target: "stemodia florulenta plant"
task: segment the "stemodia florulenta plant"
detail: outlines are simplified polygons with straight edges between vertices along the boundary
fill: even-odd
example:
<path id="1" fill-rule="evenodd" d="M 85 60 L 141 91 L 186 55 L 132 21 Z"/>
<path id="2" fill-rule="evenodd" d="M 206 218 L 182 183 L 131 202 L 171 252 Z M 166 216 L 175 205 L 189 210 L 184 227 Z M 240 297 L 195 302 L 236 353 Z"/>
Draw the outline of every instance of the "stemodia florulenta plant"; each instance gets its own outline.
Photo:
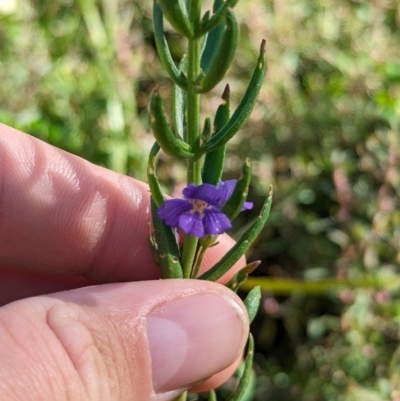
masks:
<path id="1" fill-rule="evenodd" d="M 199 276 L 200 267 L 206 251 L 217 243 L 219 235 L 230 229 L 232 220 L 242 211 L 252 208 L 252 203 L 246 200 L 251 178 L 251 163 L 249 159 L 244 161 L 240 180 L 221 181 L 227 142 L 238 132 L 249 117 L 256 102 L 266 70 L 265 41 L 261 43 L 258 59 L 246 91 L 236 109 L 231 114 L 230 105 L 230 90 L 227 84 L 222 95 L 222 101 L 213 118 L 209 117 L 201 124 L 200 117 L 201 96 L 215 87 L 223 78 L 235 55 L 238 39 L 238 24 L 232 10 L 239 0 L 215 0 L 212 11 L 201 12 L 201 0 L 154 0 L 153 14 L 155 42 L 162 65 L 173 82 L 173 106 L 171 124 L 164 107 L 162 98 L 156 88 L 150 98 L 150 123 L 155 140 L 149 156 L 147 172 L 150 185 L 153 227 L 150 238 L 154 256 L 161 269 L 163 278 L 193 278 L 216 281 L 222 276 L 244 255 L 265 225 L 271 207 L 272 195 L 271 191 L 255 221 L 241 236 L 237 243 L 211 269 Z M 187 168 L 187 185 L 183 191 L 183 198 L 165 199 L 156 176 L 157 155 L 161 150 L 174 159 L 185 160 Z M 164 33 L 164 19 L 168 20 L 177 33 L 187 40 L 187 52 L 177 65 L 173 60 Z M 250 379 L 253 351 L 253 341 L 250 335 L 244 370 L 236 390 L 228 399 L 234 401 L 242 400 Z M 250 272 L 258 266 L 259 262 L 253 262 L 242 268 L 226 285 L 236 292 Z M 261 296 L 260 287 L 255 287 L 244 300 L 251 322 L 257 311 Z M 178 400 L 186 400 L 187 394 L 183 393 Z M 215 393 L 211 392 L 208 399 L 215 400 Z"/>

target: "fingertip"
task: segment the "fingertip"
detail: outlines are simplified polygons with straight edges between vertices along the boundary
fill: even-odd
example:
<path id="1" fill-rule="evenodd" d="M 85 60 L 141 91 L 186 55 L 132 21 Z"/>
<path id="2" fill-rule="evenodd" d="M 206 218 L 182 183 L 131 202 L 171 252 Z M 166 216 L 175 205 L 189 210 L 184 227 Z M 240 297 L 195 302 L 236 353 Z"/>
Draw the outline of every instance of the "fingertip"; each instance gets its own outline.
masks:
<path id="1" fill-rule="evenodd" d="M 225 383 L 228 379 L 232 377 L 235 372 L 243 359 L 241 355 L 235 362 L 225 369 L 213 375 L 201 383 L 192 388 L 190 391 L 196 393 L 200 393 L 209 391 L 218 387 Z"/>
<path id="2" fill-rule="evenodd" d="M 102 310 L 102 316 L 107 318 L 115 328 L 117 337 L 122 348 L 131 352 L 125 356 L 132 366 L 151 365 L 151 373 L 144 377 L 132 376 L 131 381 L 144 380 L 147 387 L 149 380 L 155 393 L 162 395 L 173 391 L 186 389 L 228 367 L 241 355 L 248 336 L 248 318 L 246 310 L 240 298 L 227 288 L 216 283 L 199 280 L 164 280 L 97 286 L 53 295 L 67 301 L 73 301 L 85 307 L 91 305 L 91 309 Z M 217 378 L 209 383 L 217 383 Z"/>

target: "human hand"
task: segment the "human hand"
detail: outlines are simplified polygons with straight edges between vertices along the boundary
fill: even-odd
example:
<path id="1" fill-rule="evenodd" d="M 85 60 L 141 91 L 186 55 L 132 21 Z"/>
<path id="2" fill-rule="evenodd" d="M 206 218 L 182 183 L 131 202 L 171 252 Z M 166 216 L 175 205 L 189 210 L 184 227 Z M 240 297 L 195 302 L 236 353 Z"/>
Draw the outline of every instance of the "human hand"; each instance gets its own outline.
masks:
<path id="1" fill-rule="evenodd" d="M 195 389 L 202 392 L 221 383 L 231 374 L 244 346 L 248 333 L 248 319 L 244 306 L 235 294 L 219 284 L 198 280 L 159 280 L 159 268 L 153 261 L 149 244 L 149 194 L 145 184 L 96 166 L 4 125 L 0 125 L 0 305 L 0 371 L 0 399 L 9 401 L 24 400 L 119 400 L 171 400 L 183 390 L 201 382 Z M 221 244 L 208 250 L 201 271 L 212 266 L 234 243 L 226 236 L 221 236 Z M 220 282 L 230 279 L 226 275 Z"/>

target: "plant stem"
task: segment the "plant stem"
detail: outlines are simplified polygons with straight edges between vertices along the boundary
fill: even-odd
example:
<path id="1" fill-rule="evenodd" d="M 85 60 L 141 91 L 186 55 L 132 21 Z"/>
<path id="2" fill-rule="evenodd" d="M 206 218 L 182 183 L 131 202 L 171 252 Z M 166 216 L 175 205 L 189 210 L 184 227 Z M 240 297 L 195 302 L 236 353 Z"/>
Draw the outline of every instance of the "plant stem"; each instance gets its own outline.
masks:
<path id="1" fill-rule="evenodd" d="M 334 293 L 344 289 L 358 289 L 362 288 L 367 289 L 375 289 L 387 288 L 391 285 L 396 286 L 400 285 L 400 280 L 397 281 L 392 279 L 382 280 L 375 277 L 369 277 L 368 276 L 352 280 L 327 279 L 318 281 L 307 281 L 292 279 L 280 278 L 278 279 L 266 277 L 250 277 L 239 287 L 243 290 L 250 290 L 255 286 L 259 285 L 263 291 L 271 292 L 280 295 L 290 295 L 294 293 L 299 292 L 309 295 L 324 295 L 330 293 Z"/>
<path id="2" fill-rule="evenodd" d="M 192 270 L 191 274 L 191 278 L 196 278 L 199 272 L 201 264 L 205 254 L 207 247 L 202 246 L 198 257 L 197 259 L 195 268 Z"/>
<path id="3" fill-rule="evenodd" d="M 200 38 L 193 38 L 188 40 L 187 69 L 187 80 L 188 80 L 186 93 L 187 101 L 187 134 L 188 142 L 195 152 L 200 148 L 200 95 L 195 92 L 194 83 L 200 72 Z M 195 259 L 198 239 L 192 236 L 187 236 L 184 241 L 182 258 L 183 270 L 183 274 L 184 278 L 190 278 L 193 265 Z M 188 160 L 187 182 L 197 185 L 201 183 L 201 167 L 200 160 Z M 200 0 L 192 0 L 190 3 L 189 16 L 194 27 L 194 31 L 197 32 L 200 24 L 201 4 Z"/>

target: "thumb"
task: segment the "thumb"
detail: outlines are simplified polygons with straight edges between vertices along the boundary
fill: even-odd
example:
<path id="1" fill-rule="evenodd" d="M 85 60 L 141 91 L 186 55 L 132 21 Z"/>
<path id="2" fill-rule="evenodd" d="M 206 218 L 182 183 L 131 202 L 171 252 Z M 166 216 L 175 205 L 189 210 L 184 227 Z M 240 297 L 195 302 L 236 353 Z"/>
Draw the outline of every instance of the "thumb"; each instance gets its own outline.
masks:
<path id="1" fill-rule="evenodd" d="M 164 280 L 94 286 L 17 301 L 0 308 L 0 399 L 15 401 L 69 399 L 80 401 L 123 401 L 127 400 L 154 401 L 171 400 L 183 391 L 231 365 L 242 353 L 248 334 L 248 320 L 246 310 L 237 295 L 217 283 L 195 280 Z"/>

